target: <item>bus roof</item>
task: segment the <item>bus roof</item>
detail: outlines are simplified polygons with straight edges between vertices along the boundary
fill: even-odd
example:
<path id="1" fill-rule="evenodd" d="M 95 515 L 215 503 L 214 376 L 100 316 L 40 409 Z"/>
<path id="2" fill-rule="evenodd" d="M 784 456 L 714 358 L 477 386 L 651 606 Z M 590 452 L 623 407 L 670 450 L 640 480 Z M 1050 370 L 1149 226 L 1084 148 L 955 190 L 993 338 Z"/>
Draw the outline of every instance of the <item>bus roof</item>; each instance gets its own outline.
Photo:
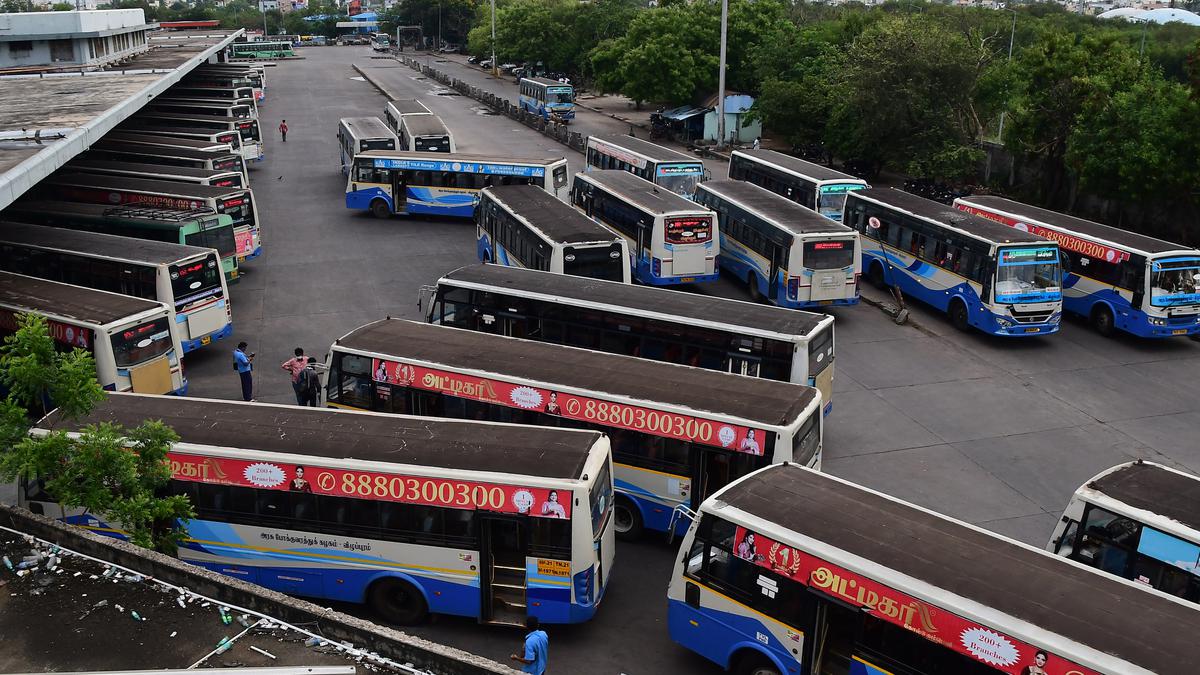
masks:
<path id="1" fill-rule="evenodd" d="M 233 169 L 227 170 L 220 170 L 146 163 L 104 160 L 84 158 L 77 158 L 67 163 L 63 168 L 69 170 L 90 170 L 122 172 L 150 173 L 198 178 L 207 178 L 227 174 L 243 175 L 241 171 Z"/>
<path id="2" fill-rule="evenodd" d="M 130 130 L 114 129 L 93 144 L 97 146 L 117 143 L 145 145 L 155 147 L 166 147 L 198 150 L 204 152 L 221 152 L 229 154 L 237 154 L 228 143 L 220 143 Z"/>
<path id="3" fill-rule="evenodd" d="M 414 360 L 452 368 L 536 381 L 550 386 L 572 387 L 650 402 L 666 403 L 702 412 L 728 415 L 761 424 L 782 427 L 795 422 L 817 395 L 815 389 L 795 384 L 748 377 L 546 343 L 529 341 L 448 327 L 396 319 L 385 319 L 360 327 L 335 342 L 342 347 L 407 360 Z"/>
<path id="4" fill-rule="evenodd" d="M 170 264 L 210 253 L 210 249 L 168 242 L 14 222 L 0 222 L 0 245 L 9 244 L 23 245 L 57 251 L 78 253 L 138 263 L 153 264 Z"/>
<path id="5" fill-rule="evenodd" d="M 1114 467 L 1093 478 L 1084 487 L 1094 490 L 1131 507 L 1149 512 L 1183 525 L 1193 530 L 1200 530 L 1200 477 L 1174 470 L 1155 463 L 1138 460 Z"/>
<path id="6" fill-rule="evenodd" d="M 197 98 L 191 99 L 160 96 L 149 102 L 147 107 L 157 107 L 165 105 L 172 106 L 186 106 L 196 108 L 229 108 L 237 106 L 250 106 L 255 105 L 254 99 L 250 97 L 233 99 L 209 99 Z"/>
<path id="7" fill-rule="evenodd" d="M 41 183 L 49 185 L 68 185 L 91 188 L 140 191 L 200 198 L 214 198 L 219 199 L 248 192 L 248 188 L 240 187 L 222 187 L 172 181 L 99 174 L 57 174 L 44 179 Z"/>
<path id="8" fill-rule="evenodd" d="M 564 161 L 566 157 L 533 158 L 509 157 L 490 155 L 483 155 L 452 153 L 437 153 L 418 151 L 370 150 L 356 154 L 360 157 L 376 159 L 393 159 L 411 161 L 426 161 L 433 165 L 444 165 L 448 167 L 455 163 L 474 163 L 485 164 L 545 166 L 559 162 Z"/>
<path id="9" fill-rule="evenodd" d="M 200 123 L 203 125 L 228 124 L 240 124 L 250 121 L 254 121 L 254 118 L 233 118 L 221 116 L 165 112 L 154 109 L 143 109 L 137 112 L 130 122 L 135 123 L 148 119 L 172 121 L 180 122 L 179 126 L 186 126 L 190 123 Z"/>
<path id="10" fill-rule="evenodd" d="M 520 79 L 532 82 L 546 86 L 551 86 L 573 88 L 571 84 L 543 77 L 529 77 Z"/>
<path id="11" fill-rule="evenodd" d="M 654 215 L 670 214 L 682 212 L 695 213 L 699 212 L 708 213 L 708 208 L 626 171 L 615 169 L 608 170 L 593 170 L 576 174 L 576 178 L 591 182 L 616 192 L 625 197 L 633 204 Z"/>
<path id="12" fill-rule="evenodd" d="M 388 102 L 400 115 L 417 114 L 432 114 L 432 111 L 425 106 L 420 100 L 414 99 L 394 99 Z"/>
<path id="13" fill-rule="evenodd" d="M 1060 213 L 996 196 L 970 196 L 959 198 L 956 202 L 1000 212 L 1019 220 L 1031 220 L 1074 233 L 1146 254 L 1195 250 L 1190 247 L 1069 215 Z"/>
<path id="14" fill-rule="evenodd" d="M 173 429 L 184 443 L 259 451 L 486 472 L 523 474 L 554 479 L 580 479 L 593 446 L 603 437 L 599 432 L 351 411 L 187 397 L 167 397 L 132 394 L 110 394 L 82 419 L 66 420 L 57 409 L 38 423 L 41 428 L 59 428 L 64 422 L 75 431 L 89 424 L 114 422 L 130 429 L 149 419 L 161 420 Z"/>
<path id="15" fill-rule="evenodd" d="M 446 135 L 450 133 L 443 121 L 437 115 L 431 114 L 422 114 L 404 116 L 401 121 L 411 135 L 416 136 L 439 135 Z"/>
<path id="16" fill-rule="evenodd" d="M 0 271 L 0 305 L 11 309 L 36 313 L 45 313 L 96 325 L 103 326 L 156 309 L 166 310 L 162 303 L 150 300 Z"/>
<path id="17" fill-rule="evenodd" d="M 92 145 L 90 149 L 78 157 L 85 159 L 94 158 L 95 153 L 115 153 L 123 155 L 203 160 L 217 160 L 224 157 L 231 156 L 241 157 L 236 153 L 230 150 L 212 150 L 187 147 L 176 147 L 152 145 L 144 145 L 138 142 L 114 140 L 98 142 Z M 118 161 L 131 161 L 135 163 L 141 163 L 131 159 Z"/>
<path id="18" fill-rule="evenodd" d="M 863 199 L 894 208 L 918 217 L 933 221 L 979 239 L 998 244 L 1053 243 L 1047 238 L 1013 228 L 991 220 L 970 214 L 950 206 L 914 195 L 895 188 L 870 188 L 847 193 L 848 199 Z"/>
<path id="19" fill-rule="evenodd" d="M 634 153 L 653 161 L 672 163 L 680 162 L 697 163 L 701 161 L 697 158 L 632 136 L 621 134 L 610 134 L 606 135 L 589 136 L 589 140 L 593 140 L 618 147 Z"/>
<path id="20" fill-rule="evenodd" d="M 144 118 L 129 118 L 117 129 L 126 131 L 141 132 L 156 132 L 167 135 L 180 134 L 189 137 L 209 138 L 228 135 L 232 138 L 239 132 L 235 129 L 224 129 L 189 126 L 185 124 L 169 125 L 162 125 L 148 124 Z M 212 116 L 209 120 L 221 120 L 225 118 Z"/>
<path id="21" fill-rule="evenodd" d="M 714 325 L 749 335 L 778 337 L 785 336 L 807 335 L 832 319 L 827 315 L 694 293 L 587 278 L 498 265 L 476 264 L 459 268 L 442 277 L 443 282 L 494 286 L 520 293 L 544 295 L 566 304 L 600 306 L 607 310 L 625 314 L 642 313 L 658 315 L 660 319 L 686 325 Z"/>
<path id="22" fill-rule="evenodd" d="M 843 181 L 867 185 L 866 181 L 856 177 L 831 168 L 776 151 L 760 149 L 756 150 L 735 150 L 733 155 L 743 155 L 755 161 L 770 165 L 783 170 L 795 173 L 815 181 Z"/>
<path id="23" fill-rule="evenodd" d="M 535 230 L 542 232 L 552 241 L 568 244 L 618 240 L 619 236 L 540 188 L 530 185 L 509 185 L 484 188 L 483 193 L 511 211 Z"/>
<path id="24" fill-rule="evenodd" d="M 835 549 L 830 563 L 851 567 L 882 566 L 886 571 L 869 575 L 886 586 L 890 579 L 912 580 L 962 600 L 942 608 L 966 616 L 973 608 L 976 620 L 1012 634 L 1054 652 L 1056 635 L 1157 673 L 1179 672 L 1180 664 L 1200 661 L 1200 643 L 1194 639 L 1200 615 L 1192 606 L 1153 593 L 1050 554 L 836 478 L 792 464 L 775 464 L 731 485 L 712 498 L 772 524 L 783 533 L 764 531 L 763 536 L 820 541 L 820 549 Z M 1077 648 L 1061 656 L 1079 656 Z M 897 590 L 912 592 L 901 585 Z"/>
<path id="25" fill-rule="evenodd" d="M 782 229 L 794 235 L 800 235 L 818 233 L 852 233 L 852 229 L 771 191 L 748 182 L 728 179 L 721 179 L 700 183 L 697 188 L 714 194 L 719 197 L 735 202 L 742 207 L 757 214 Z"/>
<path id="26" fill-rule="evenodd" d="M 395 132 L 377 117 L 369 116 L 363 117 L 348 117 L 339 119 L 339 124 L 347 129 L 353 137 L 360 139 L 381 138 L 395 138 Z"/>
<path id="27" fill-rule="evenodd" d="M 211 209 L 175 210 L 134 205 L 117 205 L 85 203 L 81 202 L 21 200 L 6 209 L 6 213 L 27 213 L 60 215 L 66 217 L 73 216 L 141 221 L 161 225 L 167 223 L 180 225 L 199 219 L 227 219 L 232 220 L 230 216 L 214 213 Z"/>

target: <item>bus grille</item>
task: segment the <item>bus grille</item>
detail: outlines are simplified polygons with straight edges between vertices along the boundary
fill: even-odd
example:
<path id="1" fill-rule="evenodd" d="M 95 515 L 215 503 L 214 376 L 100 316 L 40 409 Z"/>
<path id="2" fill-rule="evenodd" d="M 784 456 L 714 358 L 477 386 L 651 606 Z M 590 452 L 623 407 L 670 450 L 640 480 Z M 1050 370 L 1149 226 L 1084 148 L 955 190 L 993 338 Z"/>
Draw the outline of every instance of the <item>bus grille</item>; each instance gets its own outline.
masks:
<path id="1" fill-rule="evenodd" d="M 1042 310 L 1030 312 L 1019 311 L 1014 309 L 1011 313 L 1016 323 L 1023 324 L 1040 324 L 1048 322 L 1053 312 L 1052 310 Z"/>

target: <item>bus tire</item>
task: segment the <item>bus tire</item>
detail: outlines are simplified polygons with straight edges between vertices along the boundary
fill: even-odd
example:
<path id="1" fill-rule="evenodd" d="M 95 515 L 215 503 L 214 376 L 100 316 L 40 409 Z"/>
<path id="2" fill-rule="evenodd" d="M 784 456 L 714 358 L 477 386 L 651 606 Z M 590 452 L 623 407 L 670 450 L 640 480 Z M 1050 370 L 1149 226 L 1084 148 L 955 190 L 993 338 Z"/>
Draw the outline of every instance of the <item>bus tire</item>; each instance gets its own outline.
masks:
<path id="1" fill-rule="evenodd" d="M 428 614 L 428 606 L 423 596 L 417 588 L 405 580 L 393 577 L 387 577 L 373 582 L 368 591 L 368 602 L 372 609 L 388 622 L 403 625 L 413 625 L 423 622 Z"/>
<path id="2" fill-rule="evenodd" d="M 868 270 L 868 281 L 876 288 L 882 290 L 887 288 L 887 284 L 885 278 L 882 264 L 878 262 L 872 262 Z"/>
<path id="3" fill-rule="evenodd" d="M 752 650 L 745 650 L 736 656 L 735 665 L 732 671 L 738 675 L 783 675 L 775 664 L 766 657 Z"/>
<path id="4" fill-rule="evenodd" d="M 962 331 L 968 331 L 970 327 L 968 310 L 964 302 L 961 299 L 955 298 L 951 300 L 948 313 L 952 324 L 956 329 Z"/>
<path id="5" fill-rule="evenodd" d="M 370 211 L 375 218 L 382 219 L 386 219 L 390 217 L 391 213 L 390 209 L 386 201 L 382 199 L 374 199 L 370 205 Z"/>
<path id="6" fill-rule="evenodd" d="M 629 498 L 618 495 L 614 502 L 613 513 L 615 534 L 620 539 L 628 541 L 638 539 L 642 534 L 644 527 L 640 511 Z"/>
<path id="7" fill-rule="evenodd" d="M 1112 337 L 1115 332 L 1115 323 L 1113 313 L 1106 305 L 1098 303 L 1093 308 L 1090 315 L 1090 321 L 1095 330 L 1102 336 L 1107 337 Z"/>
<path id="8" fill-rule="evenodd" d="M 759 289 L 757 281 L 756 273 L 750 272 L 747 277 L 747 283 L 749 288 L 751 300 L 754 302 L 758 303 L 763 301 L 763 295 Z"/>

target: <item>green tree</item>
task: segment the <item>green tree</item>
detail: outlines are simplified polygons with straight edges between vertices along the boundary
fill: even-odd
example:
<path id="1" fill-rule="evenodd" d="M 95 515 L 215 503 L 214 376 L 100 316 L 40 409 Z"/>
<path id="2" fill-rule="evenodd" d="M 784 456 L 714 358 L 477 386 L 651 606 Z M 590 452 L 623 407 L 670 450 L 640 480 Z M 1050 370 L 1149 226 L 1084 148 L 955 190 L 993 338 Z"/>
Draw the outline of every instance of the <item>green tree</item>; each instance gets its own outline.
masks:
<path id="1" fill-rule="evenodd" d="M 133 543 L 171 553 L 187 531 L 175 526 L 177 520 L 195 517 L 192 507 L 186 496 L 159 497 L 156 493 L 171 478 L 166 454 L 179 437 L 160 421 L 148 421 L 129 431 L 111 423 L 85 427 L 76 436 L 59 429 L 38 437 L 28 435 L 31 414 L 39 418 L 45 411 L 48 399 L 58 406 L 63 421 L 73 421 L 90 412 L 105 396 L 96 379 L 95 365 L 90 354 L 80 348 L 66 354 L 56 352 L 44 319 L 35 315 L 20 315 L 16 334 L 6 337 L 0 351 L 0 379 L 10 392 L 0 403 L 0 478 L 28 483 L 39 480 L 65 510 L 81 508 L 119 523 Z"/>

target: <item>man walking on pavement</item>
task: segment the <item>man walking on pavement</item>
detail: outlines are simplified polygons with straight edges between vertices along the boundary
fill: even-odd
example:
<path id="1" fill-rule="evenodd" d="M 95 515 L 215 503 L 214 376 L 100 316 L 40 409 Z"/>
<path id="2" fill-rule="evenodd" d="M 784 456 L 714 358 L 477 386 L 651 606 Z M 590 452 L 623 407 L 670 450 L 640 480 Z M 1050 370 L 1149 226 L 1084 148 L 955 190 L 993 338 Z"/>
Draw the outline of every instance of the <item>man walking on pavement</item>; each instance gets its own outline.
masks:
<path id="1" fill-rule="evenodd" d="M 545 675 L 547 667 L 548 655 L 548 636 L 546 632 L 539 629 L 539 621 L 537 617 L 527 616 L 525 624 L 529 632 L 525 637 L 523 657 L 516 654 L 509 655 L 511 659 L 522 663 L 522 672 L 537 675 Z"/>
<path id="2" fill-rule="evenodd" d="M 307 362 L 307 366 L 300 372 L 300 405 L 304 406 L 317 407 L 320 393 L 320 384 L 319 375 L 316 369 L 316 357 L 308 357 Z"/>
<path id="3" fill-rule="evenodd" d="M 282 369 L 289 372 L 291 379 L 293 389 L 296 396 L 297 405 L 305 405 L 304 393 L 301 384 L 301 375 L 308 363 L 308 359 L 304 356 L 304 352 L 302 348 L 298 347 L 294 349 L 294 357 L 282 363 Z"/>
<path id="4" fill-rule="evenodd" d="M 246 342 L 242 341 L 237 346 L 233 354 L 234 361 L 233 365 L 235 370 L 238 372 L 241 384 L 243 401 L 253 401 L 253 391 L 252 366 L 256 353 L 251 353 L 247 354 L 246 350 L 248 346 Z"/>
<path id="5" fill-rule="evenodd" d="M 281 134 L 282 138 L 282 142 L 286 142 L 286 137 L 288 130 L 288 126 L 285 119 L 281 121 L 278 129 Z"/>

